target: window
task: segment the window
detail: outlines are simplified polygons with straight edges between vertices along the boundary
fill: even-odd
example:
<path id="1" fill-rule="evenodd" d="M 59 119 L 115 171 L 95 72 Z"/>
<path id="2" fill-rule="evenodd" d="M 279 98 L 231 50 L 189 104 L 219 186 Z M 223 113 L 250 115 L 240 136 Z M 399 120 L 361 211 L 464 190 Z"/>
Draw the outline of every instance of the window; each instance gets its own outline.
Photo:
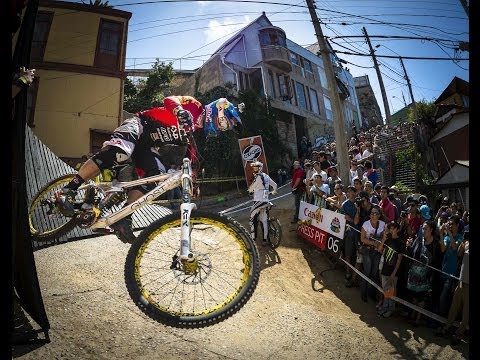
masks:
<path id="1" fill-rule="evenodd" d="M 304 109 L 307 109 L 307 102 L 305 94 L 305 90 L 304 85 L 298 82 L 296 82 L 296 86 L 297 102 L 298 106 Z"/>
<path id="2" fill-rule="evenodd" d="M 325 71 L 322 67 L 318 67 L 317 66 L 318 70 L 320 81 L 321 86 L 326 89 L 330 89 L 329 88 L 326 76 Z"/>
<path id="3" fill-rule="evenodd" d="M 291 84 L 293 91 L 293 95 L 291 99 L 290 98 L 290 103 L 293 105 L 295 105 L 296 95 L 297 97 L 297 92 L 295 86 L 295 82 L 292 78 L 291 83 Z"/>
<path id="4" fill-rule="evenodd" d="M 277 30 L 273 29 L 265 29 L 260 31 L 259 35 L 260 45 L 265 46 L 271 45 L 280 46 L 286 47 L 286 43 L 285 34 Z"/>
<path id="5" fill-rule="evenodd" d="M 274 80 L 274 75 L 272 71 L 270 70 L 268 70 L 269 78 L 270 93 L 273 98 L 276 98 L 276 94 Z"/>
<path id="6" fill-rule="evenodd" d="M 318 99 L 317 92 L 316 90 L 310 88 L 309 91 L 311 107 L 311 111 L 312 111 L 317 114 L 320 114 L 319 109 Z"/>
<path id="7" fill-rule="evenodd" d="M 290 52 L 290 55 L 291 63 L 295 65 L 300 66 L 300 62 L 299 57 L 296 53 Z"/>
<path id="8" fill-rule="evenodd" d="M 311 63 L 309 60 L 303 58 L 302 60 L 303 64 L 303 69 L 304 67 L 305 71 L 307 71 L 311 73 L 313 73 Z"/>
<path id="9" fill-rule="evenodd" d="M 36 16 L 35 22 L 35 26 L 32 40 L 31 55 L 31 61 L 43 61 L 44 54 L 47 42 L 51 24 L 53 19 L 53 13 L 47 12 L 41 12 L 39 11 Z"/>
<path id="10" fill-rule="evenodd" d="M 287 100 L 292 98 L 292 94 L 291 91 L 289 84 L 290 80 L 288 76 L 282 75 L 277 75 L 278 82 L 280 94 L 280 98 L 283 100 Z"/>
<path id="11" fill-rule="evenodd" d="M 103 68 L 108 68 L 114 70 L 119 70 L 120 62 L 121 42 L 123 30 L 123 25 L 120 23 L 102 19 L 100 23 L 98 40 L 95 61 L 95 66 Z"/>
<path id="12" fill-rule="evenodd" d="M 326 111 L 326 115 L 327 121 L 333 122 L 333 115 L 330 98 L 328 96 L 324 95 L 323 97 L 324 99 L 324 103 Z"/>

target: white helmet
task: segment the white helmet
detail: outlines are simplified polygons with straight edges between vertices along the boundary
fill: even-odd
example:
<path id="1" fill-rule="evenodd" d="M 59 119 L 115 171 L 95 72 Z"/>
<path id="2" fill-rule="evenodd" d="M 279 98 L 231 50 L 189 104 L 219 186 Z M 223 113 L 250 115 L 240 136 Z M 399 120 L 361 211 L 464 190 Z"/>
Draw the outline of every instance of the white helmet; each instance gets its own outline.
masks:
<path id="1" fill-rule="evenodd" d="M 253 161 L 250 165 L 252 167 L 257 167 L 260 169 L 257 171 L 262 172 L 263 167 L 263 163 L 257 160 Z"/>

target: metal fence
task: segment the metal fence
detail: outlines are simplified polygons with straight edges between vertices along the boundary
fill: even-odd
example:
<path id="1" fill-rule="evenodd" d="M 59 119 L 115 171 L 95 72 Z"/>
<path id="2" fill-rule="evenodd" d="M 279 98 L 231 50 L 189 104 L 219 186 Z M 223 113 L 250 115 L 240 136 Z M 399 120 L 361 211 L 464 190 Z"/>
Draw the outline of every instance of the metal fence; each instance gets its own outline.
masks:
<path id="1" fill-rule="evenodd" d="M 29 204 L 41 188 L 54 179 L 63 175 L 75 173 L 74 169 L 59 158 L 44 144 L 34 135 L 31 129 L 26 127 L 25 156 L 26 183 L 27 193 L 27 200 Z M 143 207 L 135 212 L 132 216 L 134 230 L 138 230 L 144 228 L 154 221 L 167 215 L 173 213 L 169 208 L 156 204 L 151 204 Z M 96 236 L 99 236 L 90 230 L 77 227 L 69 233 L 49 243 L 65 242 L 74 239 Z M 46 216 L 37 220 L 48 224 L 53 221 Z M 38 248 L 41 244 L 34 241 L 34 248 Z"/>

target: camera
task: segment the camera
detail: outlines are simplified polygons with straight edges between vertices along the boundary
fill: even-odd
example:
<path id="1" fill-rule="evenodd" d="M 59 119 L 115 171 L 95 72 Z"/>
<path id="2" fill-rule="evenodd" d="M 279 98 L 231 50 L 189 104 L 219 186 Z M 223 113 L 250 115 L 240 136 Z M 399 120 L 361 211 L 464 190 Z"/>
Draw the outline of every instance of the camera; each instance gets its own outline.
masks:
<path id="1" fill-rule="evenodd" d="M 403 210 L 403 212 L 402 210 L 400 216 L 403 217 L 407 217 L 407 211 Z"/>
<path id="2" fill-rule="evenodd" d="M 355 200 L 355 204 L 359 206 L 362 204 L 362 198 L 358 197 L 356 197 Z"/>

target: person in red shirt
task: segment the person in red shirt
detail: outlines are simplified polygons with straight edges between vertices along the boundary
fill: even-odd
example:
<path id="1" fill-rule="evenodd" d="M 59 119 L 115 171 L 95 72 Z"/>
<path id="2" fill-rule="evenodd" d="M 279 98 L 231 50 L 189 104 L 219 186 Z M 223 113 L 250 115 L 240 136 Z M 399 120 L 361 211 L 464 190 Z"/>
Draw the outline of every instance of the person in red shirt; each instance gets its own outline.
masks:
<path id="1" fill-rule="evenodd" d="M 117 165 L 125 165 L 123 171 L 127 177 L 124 181 L 136 179 L 135 168 L 141 169 L 142 176 L 147 177 L 167 172 L 158 149 L 167 149 L 183 158 L 188 148 L 190 158 L 195 158 L 193 147 L 190 143 L 190 134 L 204 127 L 205 136 L 214 136 L 222 131 L 233 129 L 240 130 L 242 123 L 236 108 L 225 98 L 218 99 L 204 107 L 199 101 L 190 96 L 171 96 L 166 98 L 162 106 L 139 112 L 130 118 L 125 120 L 113 133 L 110 140 L 104 142 L 101 150 L 85 162 L 80 168 L 72 181 L 55 194 L 57 205 L 64 216 L 73 216 L 75 192 L 84 182 L 98 175 L 102 170 Z M 136 238 L 131 229 L 131 217 L 127 217 L 110 226 L 121 241 L 132 243 Z M 153 188 L 155 184 L 147 184 L 131 188 L 128 193 L 128 197 L 125 206 L 134 202 Z M 238 105 L 238 111 L 243 112 L 244 103 Z"/>
<path id="2" fill-rule="evenodd" d="M 303 181 L 304 177 L 304 170 L 301 168 L 300 161 L 296 160 L 293 165 L 294 166 L 294 170 L 291 183 L 292 191 L 295 197 L 295 212 L 293 217 L 292 224 L 298 222 L 299 209 L 300 205 L 300 201 L 303 195 L 305 189 L 305 185 Z"/>
<path id="3" fill-rule="evenodd" d="M 381 187 L 380 192 L 381 201 L 379 202 L 379 206 L 381 207 L 383 214 L 385 223 L 390 223 L 390 222 L 395 220 L 395 210 L 393 205 L 388 198 L 389 188 L 385 185 Z"/>

